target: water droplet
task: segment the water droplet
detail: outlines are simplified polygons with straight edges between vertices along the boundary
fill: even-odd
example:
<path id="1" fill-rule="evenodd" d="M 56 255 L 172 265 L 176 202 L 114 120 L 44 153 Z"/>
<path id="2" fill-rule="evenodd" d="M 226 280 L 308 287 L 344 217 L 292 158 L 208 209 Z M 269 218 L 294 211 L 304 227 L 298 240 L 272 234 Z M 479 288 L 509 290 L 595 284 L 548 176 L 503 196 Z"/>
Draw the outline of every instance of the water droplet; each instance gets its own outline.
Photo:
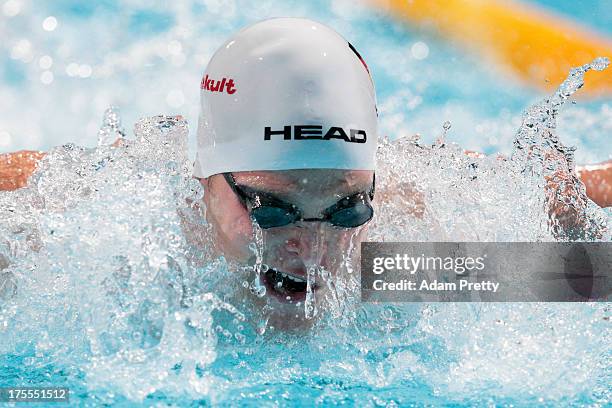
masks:
<path id="1" fill-rule="evenodd" d="M 116 142 L 117 140 L 125 137 L 125 131 L 122 125 L 119 109 L 117 107 L 111 106 L 105 110 L 102 125 L 98 132 L 98 146 L 110 145 Z"/>
<path id="2" fill-rule="evenodd" d="M 78 67 L 78 75 L 82 78 L 86 78 L 90 77 L 92 73 L 92 69 L 90 65 L 86 64 L 83 64 Z"/>
<path id="3" fill-rule="evenodd" d="M 411 48 L 411 54 L 414 58 L 418 60 L 422 60 L 427 58 L 429 54 L 429 48 L 427 44 L 423 42 L 419 41 L 419 42 L 414 43 Z"/>
<path id="4" fill-rule="evenodd" d="M 599 57 L 594 60 L 591 64 L 592 69 L 597 71 L 601 71 L 607 68 L 610 62 L 609 58 L 607 57 Z"/>
<path id="5" fill-rule="evenodd" d="M 56 29 L 58 24 L 57 19 L 53 16 L 47 16 L 49 17 L 45 18 L 42 24 L 43 29 L 50 32 L 55 30 Z"/>
<path id="6" fill-rule="evenodd" d="M 40 80 L 43 84 L 48 85 L 52 83 L 54 79 L 53 73 L 50 71 L 45 71 L 41 74 L 40 79 Z"/>
<path id="7" fill-rule="evenodd" d="M 53 60 L 50 56 L 46 55 L 44 56 L 42 56 L 39 60 L 39 67 L 42 69 L 49 69 L 53 64 Z"/>
<path id="8" fill-rule="evenodd" d="M 21 4 L 19 1 L 15 0 L 9 0 L 4 3 L 3 8 L 3 13 L 8 17 L 13 17 L 20 13 L 21 9 Z"/>

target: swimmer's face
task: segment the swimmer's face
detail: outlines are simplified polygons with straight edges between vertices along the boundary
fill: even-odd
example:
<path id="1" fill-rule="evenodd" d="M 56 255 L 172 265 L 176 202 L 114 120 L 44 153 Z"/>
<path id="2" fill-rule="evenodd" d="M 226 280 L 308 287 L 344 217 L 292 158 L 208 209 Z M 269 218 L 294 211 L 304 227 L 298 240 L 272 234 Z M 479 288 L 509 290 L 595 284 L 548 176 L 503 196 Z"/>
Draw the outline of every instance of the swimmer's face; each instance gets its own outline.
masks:
<path id="1" fill-rule="evenodd" d="M 305 296 L 305 282 L 308 265 L 318 265 L 333 273 L 337 270 L 350 247 L 364 239 L 367 224 L 356 228 L 344 228 L 318 221 L 299 221 L 288 225 L 263 229 L 263 263 L 276 271 L 294 278 L 289 281 L 275 273 L 266 273 L 267 292 L 282 302 L 300 302 Z M 373 171 L 316 169 L 311 170 L 263 171 L 237 172 L 233 173 L 236 184 L 247 189 L 270 194 L 286 203 L 295 205 L 301 212 L 303 218 L 321 218 L 325 210 L 347 197 L 359 192 L 370 192 L 373 180 Z M 205 199 L 208 219 L 215 231 L 217 249 L 228 258 L 243 263 L 254 263 L 254 252 L 248 248 L 254 239 L 252 222 L 247 209 L 222 175 L 214 175 L 203 181 L 206 190 Z M 290 291 L 277 290 L 279 279 Z"/>

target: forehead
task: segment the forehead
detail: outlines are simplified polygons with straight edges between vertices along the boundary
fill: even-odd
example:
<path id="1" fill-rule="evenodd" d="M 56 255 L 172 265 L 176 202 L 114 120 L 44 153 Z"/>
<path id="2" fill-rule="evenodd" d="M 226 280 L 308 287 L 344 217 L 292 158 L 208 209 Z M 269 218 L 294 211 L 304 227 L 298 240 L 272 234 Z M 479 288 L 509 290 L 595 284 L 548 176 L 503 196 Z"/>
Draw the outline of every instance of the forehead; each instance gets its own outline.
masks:
<path id="1" fill-rule="evenodd" d="M 314 195 L 325 194 L 341 195 L 358 191 L 370 190 L 374 171 L 364 170 L 315 169 L 300 169 L 298 170 L 266 171 L 254 171 L 233 173 L 237 183 L 257 189 L 288 196 L 294 193 L 302 193 L 307 192 Z"/>

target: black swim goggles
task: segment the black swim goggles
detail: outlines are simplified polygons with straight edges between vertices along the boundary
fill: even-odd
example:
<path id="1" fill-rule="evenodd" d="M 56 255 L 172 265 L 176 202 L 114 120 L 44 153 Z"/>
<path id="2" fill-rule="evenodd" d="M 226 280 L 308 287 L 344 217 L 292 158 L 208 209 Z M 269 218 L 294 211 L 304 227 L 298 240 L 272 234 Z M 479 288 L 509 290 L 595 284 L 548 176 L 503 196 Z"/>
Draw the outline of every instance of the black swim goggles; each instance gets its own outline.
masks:
<path id="1" fill-rule="evenodd" d="M 323 218 L 303 218 L 301 211 L 294 205 L 279 199 L 271 194 L 254 190 L 245 186 L 238 186 L 232 173 L 223 173 L 224 178 L 245 207 L 249 211 L 252 218 L 256 220 L 259 226 L 264 229 L 285 226 L 300 221 L 312 221 L 327 222 L 337 227 L 346 228 L 355 228 L 365 224 L 372 219 L 374 212 L 371 202 L 374 196 L 375 185 L 374 180 L 370 192 L 359 192 L 343 198 L 323 212 Z"/>

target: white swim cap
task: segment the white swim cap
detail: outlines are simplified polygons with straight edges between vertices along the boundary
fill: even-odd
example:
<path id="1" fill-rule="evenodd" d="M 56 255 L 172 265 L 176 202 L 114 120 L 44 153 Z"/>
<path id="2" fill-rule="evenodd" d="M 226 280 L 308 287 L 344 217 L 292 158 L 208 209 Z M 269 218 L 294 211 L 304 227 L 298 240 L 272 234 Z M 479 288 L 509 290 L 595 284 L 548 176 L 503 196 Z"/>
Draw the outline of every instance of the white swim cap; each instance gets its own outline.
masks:
<path id="1" fill-rule="evenodd" d="M 224 44 L 211 58 L 201 82 L 201 106 L 198 128 L 198 149 L 194 172 L 198 178 L 225 172 L 261 170 L 281 170 L 315 168 L 374 170 L 377 141 L 377 117 L 375 91 L 367 66 L 355 49 L 334 30 L 312 20 L 293 18 L 275 18 L 254 24 L 242 30 Z"/>

